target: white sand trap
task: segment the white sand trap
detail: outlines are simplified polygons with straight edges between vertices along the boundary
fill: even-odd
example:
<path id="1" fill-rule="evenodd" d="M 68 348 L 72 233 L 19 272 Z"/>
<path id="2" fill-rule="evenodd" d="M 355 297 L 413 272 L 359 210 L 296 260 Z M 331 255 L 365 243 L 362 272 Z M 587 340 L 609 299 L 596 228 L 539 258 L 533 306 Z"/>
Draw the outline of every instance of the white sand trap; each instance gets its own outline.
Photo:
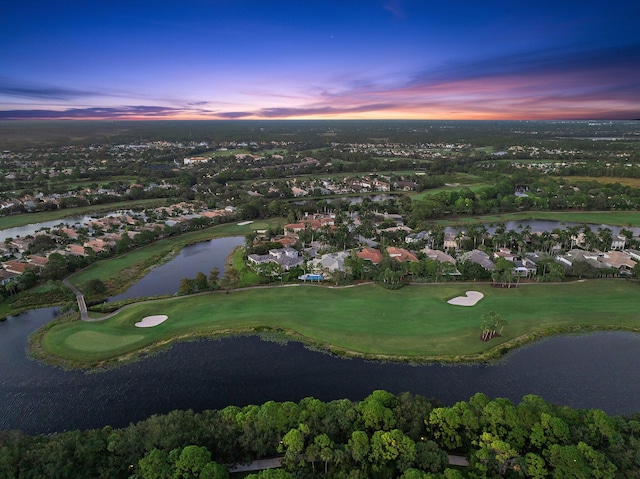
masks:
<path id="1" fill-rule="evenodd" d="M 467 291 L 465 296 L 459 296 L 451 299 L 447 302 L 452 305 L 469 306 L 473 306 L 484 297 L 483 293 L 475 291 Z"/>
<path id="2" fill-rule="evenodd" d="M 253 221 L 246 221 L 238 223 L 237 222 L 237 226 L 243 226 L 253 223 Z"/>
<path id="3" fill-rule="evenodd" d="M 135 323 L 135 326 L 142 328 L 149 327 L 153 327 L 158 325 L 162 323 L 169 318 L 167 315 L 154 315 L 152 316 L 148 316 L 144 318 L 139 322 Z"/>

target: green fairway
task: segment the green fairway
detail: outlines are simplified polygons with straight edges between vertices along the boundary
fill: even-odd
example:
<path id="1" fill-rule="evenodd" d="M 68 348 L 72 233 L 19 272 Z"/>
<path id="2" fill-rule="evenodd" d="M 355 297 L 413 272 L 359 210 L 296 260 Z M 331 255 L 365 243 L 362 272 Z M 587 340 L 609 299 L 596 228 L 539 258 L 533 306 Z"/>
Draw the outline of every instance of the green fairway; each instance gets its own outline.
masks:
<path id="1" fill-rule="evenodd" d="M 640 292 L 638 284 L 625 281 L 601 280 L 557 285 L 530 284 L 511 289 L 494 288 L 487 284 L 414 285 L 393 292 L 374 285 L 337 289 L 307 286 L 240 290 L 228 294 L 214 293 L 129 305 L 113 317 L 101 322 L 74 322 L 53 326 L 42 338 L 42 348 L 49 354 L 75 365 L 91 365 L 148 351 L 181 338 L 271 330 L 283 331 L 316 346 L 339 353 L 381 359 L 438 360 L 487 359 L 526 339 L 559 332 L 595 328 L 640 329 Z M 501 336 L 486 342 L 481 341 L 481 316 L 490 311 L 498 312 L 506 323 Z M 477 305 L 469 307 L 449 305 L 446 301 L 471 290 L 482 292 L 484 297 Z M 168 319 L 160 325 L 149 328 L 138 328 L 133 325 L 149 315 L 167 315 Z"/>

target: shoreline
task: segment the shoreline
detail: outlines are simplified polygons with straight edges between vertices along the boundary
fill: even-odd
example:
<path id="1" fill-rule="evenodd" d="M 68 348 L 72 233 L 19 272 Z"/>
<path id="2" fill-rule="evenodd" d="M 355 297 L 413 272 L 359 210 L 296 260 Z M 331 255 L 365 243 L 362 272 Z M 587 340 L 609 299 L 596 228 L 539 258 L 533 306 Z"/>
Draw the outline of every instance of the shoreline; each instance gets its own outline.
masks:
<path id="1" fill-rule="evenodd" d="M 398 363 L 427 364 L 437 363 L 446 364 L 474 364 L 491 363 L 499 360 L 511 351 L 542 339 L 559 335 L 605 331 L 622 331 L 636 333 L 640 332 L 640 326 L 605 324 L 551 324 L 540 329 L 534 329 L 492 346 L 489 341 L 485 350 L 475 353 L 420 355 L 411 355 L 387 353 L 370 353 L 335 344 L 308 336 L 292 328 L 279 325 L 268 325 L 231 327 L 201 326 L 195 331 L 182 332 L 172 336 L 164 336 L 138 348 L 112 356 L 89 361 L 60 357 L 43 349 L 42 340 L 51 327 L 70 321 L 67 316 L 60 321 L 57 319 L 37 330 L 29 340 L 28 351 L 29 355 L 45 363 L 70 369 L 97 370 L 115 367 L 139 360 L 162 351 L 176 343 L 202 339 L 217 339 L 242 336 L 255 335 L 278 342 L 300 342 L 310 349 L 319 351 L 343 358 L 360 358 L 365 360 Z M 353 285 L 345 287 L 294 284 L 290 285 L 258 286 L 236 290 L 230 294 L 251 290 L 264 290 L 305 286 L 316 288 L 331 289 L 353 288 Z M 216 291 L 196 294 L 191 296 L 206 296 L 225 295 L 225 291 Z M 192 297 L 190 296 L 167 298 L 171 301 Z M 167 300 L 156 299 L 144 302 L 148 304 Z M 118 312 L 125 311 L 130 305 L 126 305 Z M 434 284 L 429 286 L 443 286 Z"/>

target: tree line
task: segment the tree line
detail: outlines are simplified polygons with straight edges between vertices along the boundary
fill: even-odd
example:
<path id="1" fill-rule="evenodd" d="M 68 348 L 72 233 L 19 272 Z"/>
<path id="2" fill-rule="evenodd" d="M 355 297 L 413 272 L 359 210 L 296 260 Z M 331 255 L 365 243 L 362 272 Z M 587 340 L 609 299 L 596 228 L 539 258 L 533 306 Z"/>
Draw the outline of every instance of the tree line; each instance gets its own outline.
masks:
<path id="1" fill-rule="evenodd" d="M 0 478 L 114 478 L 226 478 L 230 467 L 262 458 L 278 456 L 282 458 L 282 468 L 253 474 L 249 478 L 386 478 L 421 479 L 507 478 L 629 478 L 640 477 L 640 414 L 629 417 L 612 417 L 597 409 L 579 410 L 553 405 L 534 395 L 526 395 L 518 405 L 506 399 L 491 399 L 482 393 L 448 407 L 411 393 L 394 394 L 379 390 L 359 402 L 344 399 L 325 402 L 308 397 L 298 402 L 267 402 L 263 404 L 203 411 L 174 411 L 166 415 L 158 415 L 121 429 L 105 428 L 31 436 L 17 431 L 0 431 Z M 465 467 L 451 466 L 447 454 L 463 455 L 470 464 Z"/>

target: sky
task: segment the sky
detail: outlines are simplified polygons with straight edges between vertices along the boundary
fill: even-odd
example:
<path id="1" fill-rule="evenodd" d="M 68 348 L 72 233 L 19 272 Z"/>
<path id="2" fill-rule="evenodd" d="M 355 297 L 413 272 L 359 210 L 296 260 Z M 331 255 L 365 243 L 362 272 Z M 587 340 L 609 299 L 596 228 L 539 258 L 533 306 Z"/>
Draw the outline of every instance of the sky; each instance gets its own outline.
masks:
<path id="1" fill-rule="evenodd" d="M 636 0 L 542 0 L 534 1 L 422 0 L 127 0 L 22 0 L 5 3 L 0 14 L 0 119 L 434 119 L 461 120 L 640 119 L 640 3 Z"/>

